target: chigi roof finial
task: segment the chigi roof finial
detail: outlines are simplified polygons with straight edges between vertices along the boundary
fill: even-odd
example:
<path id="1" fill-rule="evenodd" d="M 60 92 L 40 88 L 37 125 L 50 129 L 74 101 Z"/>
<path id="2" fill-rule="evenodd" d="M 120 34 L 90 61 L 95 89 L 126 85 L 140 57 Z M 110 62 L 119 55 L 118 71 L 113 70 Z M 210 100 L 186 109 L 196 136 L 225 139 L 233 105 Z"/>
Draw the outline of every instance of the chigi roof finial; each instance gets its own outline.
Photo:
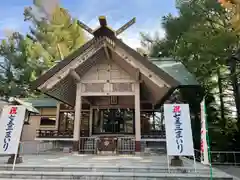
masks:
<path id="1" fill-rule="evenodd" d="M 107 26 L 107 21 L 105 16 L 99 16 L 99 23 L 101 27 L 103 26 Z"/>
<path id="2" fill-rule="evenodd" d="M 99 16 L 99 22 L 100 26 L 96 29 L 94 30 L 82 22 L 80 21 L 78 21 L 78 24 L 85 30 L 89 33 L 95 36 L 117 36 L 123 32 L 136 22 L 136 18 L 135 17 L 122 26 L 117 30 L 116 31 L 112 29 L 108 26 L 106 17 L 104 16 Z"/>

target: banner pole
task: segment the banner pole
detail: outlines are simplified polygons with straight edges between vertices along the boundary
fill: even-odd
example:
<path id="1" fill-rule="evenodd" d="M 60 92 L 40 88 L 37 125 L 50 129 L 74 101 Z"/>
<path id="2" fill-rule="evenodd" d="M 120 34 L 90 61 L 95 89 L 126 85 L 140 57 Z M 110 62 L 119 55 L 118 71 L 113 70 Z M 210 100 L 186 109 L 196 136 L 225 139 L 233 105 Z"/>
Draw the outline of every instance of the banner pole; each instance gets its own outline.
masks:
<path id="1" fill-rule="evenodd" d="M 168 153 L 167 155 L 167 159 L 168 169 L 168 173 L 170 173 L 170 167 L 169 162 L 170 164 Z"/>
<path id="2" fill-rule="evenodd" d="M 16 163 L 17 155 L 17 153 L 15 153 L 13 164 L 12 169 L 12 171 L 14 171 Z"/>
<path id="3" fill-rule="evenodd" d="M 205 124 L 206 128 L 206 132 L 207 144 L 208 156 L 210 168 L 210 180 L 213 180 L 213 172 L 211 158 L 210 142 L 209 138 L 208 129 L 207 117 L 206 108 L 205 100 L 206 94 L 203 99 L 204 103 L 203 101 L 204 114 L 206 118 L 204 119 L 206 119 Z"/>
<path id="4" fill-rule="evenodd" d="M 195 173 L 197 173 L 196 162 L 196 158 L 194 153 L 193 159 L 194 157 L 194 167 Z"/>
<path id="5" fill-rule="evenodd" d="M 12 171 L 14 171 L 16 163 L 17 157 L 19 156 L 20 158 L 20 153 L 23 148 L 22 145 L 21 141 L 22 137 L 24 124 L 24 120 L 26 119 L 27 110 L 25 108 L 25 114 L 24 119 L 22 123 L 22 126 L 20 136 L 18 139 L 18 146 L 17 151 L 14 158 L 13 166 Z"/>

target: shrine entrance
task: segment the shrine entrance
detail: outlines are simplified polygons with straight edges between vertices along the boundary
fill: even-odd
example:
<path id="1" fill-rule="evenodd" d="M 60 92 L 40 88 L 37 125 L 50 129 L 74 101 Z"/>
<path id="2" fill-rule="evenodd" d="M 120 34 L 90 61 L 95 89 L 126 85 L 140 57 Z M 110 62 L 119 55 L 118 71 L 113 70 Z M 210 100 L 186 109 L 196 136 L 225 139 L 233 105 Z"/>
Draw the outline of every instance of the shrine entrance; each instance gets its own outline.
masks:
<path id="1" fill-rule="evenodd" d="M 92 133 L 93 135 L 100 134 L 133 134 L 134 132 L 134 110 L 132 109 L 123 109 L 117 108 L 119 109 L 94 109 L 93 112 L 93 126 Z"/>

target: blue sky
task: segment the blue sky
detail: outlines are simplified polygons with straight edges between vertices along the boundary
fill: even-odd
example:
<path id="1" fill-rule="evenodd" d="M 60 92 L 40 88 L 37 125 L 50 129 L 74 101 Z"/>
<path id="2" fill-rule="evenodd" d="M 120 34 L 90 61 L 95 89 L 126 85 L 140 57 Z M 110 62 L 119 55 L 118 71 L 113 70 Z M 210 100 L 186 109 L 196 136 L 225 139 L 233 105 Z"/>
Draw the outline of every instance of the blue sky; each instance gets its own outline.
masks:
<path id="1" fill-rule="evenodd" d="M 107 18 L 109 26 L 114 29 L 118 29 L 122 25 L 134 17 L 136 17 L 136 24 L 134 25 L 123 33 L 120 38 L 122 38 L 126 43 L 135 48 L 140 46 L 140 32 L 144 32 L 153 35 L 158 32 L 160 36 L 164 36 L 164 32 L 161 27 L 161 17 L 168 14 L 168 13 L 177 14 L 175 7 L 175 0 L 60 0 L 61 5 L 65 8 L 68 9 L 72 16 L 77 18 L 82 21 L 86 24 L 95 29 L 98 25 L 97 17 L 104 14 Z M 3 39 L 5 30 L 14 30 L 22 32 L 27 32 L 29 25 L 23 21 L 23 11 L 25 7 L 32 5 L 32 0 L 7 0 L 5 1 L 1 1 L 0 6 L 0 37 Z"/>

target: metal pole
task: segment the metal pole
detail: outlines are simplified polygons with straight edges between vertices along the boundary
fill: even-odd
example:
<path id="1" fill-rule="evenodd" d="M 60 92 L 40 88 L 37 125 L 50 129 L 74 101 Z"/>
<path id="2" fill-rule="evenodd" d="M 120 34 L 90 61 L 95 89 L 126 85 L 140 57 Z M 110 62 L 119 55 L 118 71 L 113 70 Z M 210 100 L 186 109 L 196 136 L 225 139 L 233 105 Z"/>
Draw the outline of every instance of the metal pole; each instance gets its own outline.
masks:
<path id="1" fill-rule="evenodd" d="M 234 158 L 234 165 L 237 166 L 236 156 L 235 152 L 233 152 Z"/>
<path id="2" fill-rule="evenodd" d="M 210 171 L 210 180 L 213 180 L 213 174 L 212 163 L 211 154 L 210 143 L 208 129 L 207 117 L 206 108 L 205 99 L 205 95 L 204 98 L 204 102 L 203 106 L 204 110 L 204 113 L 206 117 L 206 123 L 205 121 L 206 129 L 206 136 L 207 140 L 208 154 L 209 159 Z"/>

